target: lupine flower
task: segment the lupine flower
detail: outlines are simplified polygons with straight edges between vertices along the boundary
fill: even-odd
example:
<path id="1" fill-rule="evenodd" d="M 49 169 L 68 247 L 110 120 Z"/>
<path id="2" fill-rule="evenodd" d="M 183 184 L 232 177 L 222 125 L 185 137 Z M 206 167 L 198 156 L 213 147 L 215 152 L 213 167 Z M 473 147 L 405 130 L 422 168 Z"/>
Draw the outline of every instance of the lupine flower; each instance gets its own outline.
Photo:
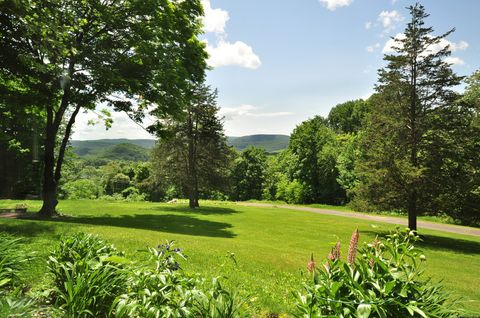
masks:
<path id="1" fill-rule="evenodd" d="M 337 241 L 337 242 L 333 251 L 334 252 L 333 255 L 335 259 L 335 260 L 339 260 L 341 255 L 341 246 L 340 241 Z"/>
<path id="2" fill-rule="evenodd" d="M 312 252 L 311 259 L 307 264 L 307 269 L 311 274 L 314 271 L 315 267 L 315 262 L 313 257 L 313 253 Z"/>
<path id="3" fill-rule="evenodd" d="M 380 240 L 379 240 L 377 235 L 375 239 L 372 243 L 372 247 L 376 249 L 379 245 L 380 244 Z"/>
<path id="4" fill-rule="evenodd" d="M 355 261 L 357 249 L 358 248 L 359 234 L 358 229 L 352 233 L 352 235 L 349 246 L 347 260 L 348 264 L 352 265 Z"/>
<path id="5" fill-rule="evenodd" d="M 332 248 L 330 253 L 328 254 L 327 258 L 331 261 L 339 260 L 340 258 L 340 241 L 338 241 L 335 246 L 335 247 Z"/>

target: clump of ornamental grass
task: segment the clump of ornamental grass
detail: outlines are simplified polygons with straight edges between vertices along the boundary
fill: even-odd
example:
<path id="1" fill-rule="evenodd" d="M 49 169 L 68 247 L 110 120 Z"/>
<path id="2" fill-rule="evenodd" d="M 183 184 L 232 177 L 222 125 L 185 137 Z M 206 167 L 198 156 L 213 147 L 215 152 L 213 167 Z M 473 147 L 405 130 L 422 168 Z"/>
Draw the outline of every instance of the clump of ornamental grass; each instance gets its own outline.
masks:
<path id="1" fill-rule="evenodd" d="M 340 241 L 331 250 L 323 267 L 311 266 L 316 263 L 312 256 L 307 266 L 311 274 L 303 286 L 303 290 L 296 293 L 297 302 L 294 317 L 357 317 L 361 318 L 376 317 L 458 317 L 457 301 L 452 301 L 441 284 L 434 283 L 428 278 L 424 277 L 423 265 L 426 259 L 422 253 L 415 245 L 419 238 L 414 231 L 398 229 L 381 240 L 377 237 L 373 242 L 364 244 L 359 247 L 360 234 L 358 230 L 354 231 L 351 238 L 346 259 L 341 259 Z"/>

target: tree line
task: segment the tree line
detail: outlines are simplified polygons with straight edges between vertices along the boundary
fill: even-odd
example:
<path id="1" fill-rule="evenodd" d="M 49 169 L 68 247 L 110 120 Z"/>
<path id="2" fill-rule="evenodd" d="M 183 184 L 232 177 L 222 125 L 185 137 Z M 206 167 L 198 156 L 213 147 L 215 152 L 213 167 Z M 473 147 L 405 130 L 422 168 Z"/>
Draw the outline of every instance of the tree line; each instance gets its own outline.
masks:
<path id="1" fill-rule="evenodd" d="M 416 217 L 421 214 L 446 214 L 465 224 L 478 224 L 480 220 L 480 71 L 466 78 L 456 75 L 447 59 L 451 52 L 450 47 L 440 45 L 453 30 L 435 36 L 433 28 L 424 26 L 428 15 L 420 3 L 409 7 L 411 17 L 401 38 L 395 38 L 394 53 L 384 56 L 385 65 L 380 71 L 374 94 L 366 100 L 353 100 L 334 106 L 327 117 L 316 116 L 301 123 L 292 132 L 288 148 L 275 156 L 253 146 L 239 153 L 228 147 L 217 105 L 217 91 L 205 84 L 204 74 L 206 67 L 204 45 L 199 40 L 201 7 L 198 2 L 173 2 L 166 8 L 158 8 L 153 0 L 150 6 L 140 7 L 140 1 L 123 1 L 121 7 L 106 7 L 104 2 L 91 2 L 76 6 L 74 0 L 61 7 L 56 1 L 3 2 L 0 16 L 2 25 L 0 56 L 5 63 L 0 69 L 1 110 L 0 152 L 25 164 L 25 169 L 11 168 L 12 163 L 2 162 L 1 168 L 16 186 L 2 187 L 2 196 L 24 193 L 41 183 L 44 203 L 42 215 L 54 214 L 57 196 L 98 198 L 104 196 L 138 199 L 163 200 L 175 197 L 187 197 L 191 208 L 198 208 L 200 198 L 240 200 L 281 200 L 290 203 L 322 203 L 340 205 L 349 204 L 355 209 L 365 211 L 397 211 L 409 214 L 409 228 L 416 230 Z M 153 115 L 157 122 L 148 129 L 159 137 L 150 163 L 109 163 L 100 167 L 86 164 L 76 168 L 69 167 L 68 142 L 78 111 L 92 108 L 100 101 L 110 104 L 116 111 L 124 111 L 139 123 L 146 114 Z M 49 14 L 59 22 L 55 29 L 44 24 Z M 43 175 L 34 177 L 33 171 L 37 160 Z M 137 13 L 138 19 L 126 18 L 127 11 Z M 458 84 L 467 85 L 463 93 L 458 92 Z M 34 3 L 40 10 L 38 15 L 32 12 Z M 31 25 L 21 24 L 25 19 L 32 21 Z"/>

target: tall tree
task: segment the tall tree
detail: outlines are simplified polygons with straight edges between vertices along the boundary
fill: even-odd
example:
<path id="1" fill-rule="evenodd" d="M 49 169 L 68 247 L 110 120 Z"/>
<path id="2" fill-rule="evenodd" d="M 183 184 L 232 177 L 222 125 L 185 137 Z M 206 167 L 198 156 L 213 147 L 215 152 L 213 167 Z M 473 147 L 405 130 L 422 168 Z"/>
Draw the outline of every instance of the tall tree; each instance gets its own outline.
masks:
<path id="1" fill-rule="evenodd" d="M 231 179 L 232 186 L 231 199 L 235 200 L 244 201 L 252 199 L 258 200 L 262 199 L 263 186 L 266 179 L 266 174 L 267 154 L 264 149 L 251 146 L 244 149 L 238 158 L 236 158 L 232 166 Z"/>
<path id="2" fill-rule="evenodd" d="M 292 170 L 292 179 L 297 179 L 305 188 L 305 196 L 306 203 L 322 203 L 337 204 L 343 202 L 345 197 L 345 192 L 337 182 L 338 172 L 336 165 L 338 150 L 337 140 L 334 131 L 329 128 L 327 120 L 319 116 L 313 118 L 303 122 L 295 128 L 290 137 L 289 150 L 295 159 Z"/>
<path id="3" fill-rule="evenodd" d="M 408 227 L 413 230 L 417 229 L 416 215 L 422 209 L 421 202 L 422 188 L 425 184 L 426 168 L 426 134 L 436 128 L 434 119 L 436 110 L 442 109 L 452 104 L 457 97 L 452 88 L 460 83 L 461 78 L 453 73 L 451 66 L 445 60 L 451 53 L 449 46 L 442 47 L 445 38 L 455 30 L 453 29 L 439 36 L 433 36 L 433 28 L 424 26 L 424 20 L 429 16 L 422 5 L 416 4 L 409 7 L 411 18 L 405 29 L 403 36 L 394 38 L 394 53 L 384 56 L 387 66 L 379 71 L 379 81 L 376 87 L 376 96 L 372 97 L 372 106 L 368 128 L 364 137 L 366 153 L 363 163 L 363 192 L 368 199 L 384 207 L 396 208 L 408 211 Z"/>
<path id="4" fill-rule="evenodd" d="M 231 150 L 228 146 L 224 133 L 222 120 L 218 115 L 219 109 L 216 104 L 217 90 L 212 91 L 210 87 L 203 84 L 197 84 L 190 94 L 189 103 L 185 109 L 181 119 L 170 118 L 166 120 L 161 132 L 161 137 L 154 151 L 153 166 L 157 171 L 157 175 L 178 187 L 188 196 L 190 208 L 195 208 L 199 206 L 199 199 L 201 195 L 205 195 L 215 190 L 222 190 L 226 183 L 227 171 L 231 156 Z"/>
<path id="5" fill-rule="evenodd" d="M 201 31 L 199 18 L 203 11 L 199 0 L 187 1 L 159 0 L 94 0 L 90 1 L 72 0 L 32 0 L 26 1 L 4 0 L 0 2 L 0 58 L 2 62 L 0 77 L 15 79 L 39 97 L 30 103 L 42 107 L 46 114 L 44 151 L 43 202 L 40 215 L 48 217 L 55 213 L 57 187 L 60 179 L 65 151 L 77 114 L 83 110 L 94 109 L 99 102 L 107 103 L 116 110 L 126 112 L 133 118 L 140 121 L 147 108 L 154 113 L 175 113 L 186 104 L 183 98 L 192 81 L 202 80 L 204 76 L 206 52 L 203 44 L 196 37 Z M 0 81 L 5 89 L 5 81 Z M 56 148 L 57 137 L 60 143 Z M 60 129 L 63 123 L 66 128 Z"/>

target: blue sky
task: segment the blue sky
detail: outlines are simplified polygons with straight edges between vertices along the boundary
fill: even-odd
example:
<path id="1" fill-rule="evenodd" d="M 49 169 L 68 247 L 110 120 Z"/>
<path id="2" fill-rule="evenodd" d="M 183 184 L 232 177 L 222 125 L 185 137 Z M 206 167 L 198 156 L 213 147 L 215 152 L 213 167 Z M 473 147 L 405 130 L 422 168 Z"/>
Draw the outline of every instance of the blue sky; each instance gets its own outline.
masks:
<path id="1" fill-rule="evenodd" d="M 209 64 L 214 68 L 208 72 L 207 83 L 219 90 L 218 104 L 225 119 L 226 135 L 237 136 L 261 133 L 275 133 L 288 134 L 301 122 L 316 115 L 326 116 L 331 108 L 337 104 L 348 100 L 367 97 L 372 93 L 377 77 L 376 71 L 383 65 L 382 59 L 384 52 L 388 52 L 388 41 L 402 32 L 409 17 L 406 7 L 415 2 L 402 0 L 202 0 L 206 11 L 204 36 L 210 56 Z M 440 34 L 455 26 L 456 31 L 448 37 L 448 42 L 453 50 L 450 61 L 458 75 L 468 75 L 480 68 L 480 18 L 480 0 L 426 0 L 421 2 L 431 15 L 425 23 L 434 27 L 435 33 Z M 101 125 L 87 126 L 87 120 L 95 118 L 95 114 L 81 114 L 73 139 L 123 138 L 153 138 L 123 115 L 115 113 L 113 127 L 108 132 Z"/>

